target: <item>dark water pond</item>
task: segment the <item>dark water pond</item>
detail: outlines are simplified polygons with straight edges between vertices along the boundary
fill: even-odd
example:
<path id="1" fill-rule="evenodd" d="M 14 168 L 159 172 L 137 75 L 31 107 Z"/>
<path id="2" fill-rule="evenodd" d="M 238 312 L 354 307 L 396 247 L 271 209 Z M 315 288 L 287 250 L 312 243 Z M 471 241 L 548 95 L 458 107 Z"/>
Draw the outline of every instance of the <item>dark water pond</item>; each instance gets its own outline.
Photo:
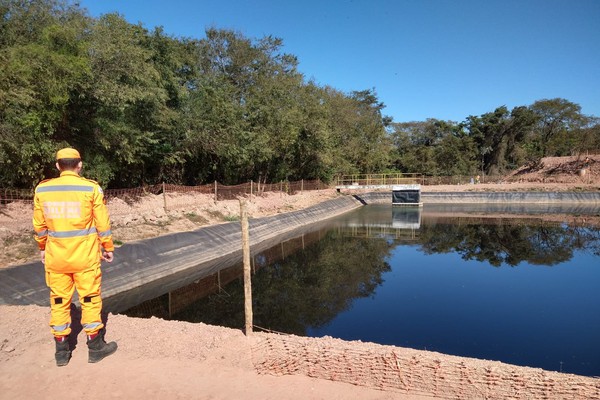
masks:
<path id="1" fill-rule="evenodd" d="M 600 232 L 598 228 L 544 221 L 532 214 L 515 216 L 493 210 L 481 213 L 427 207 L 420 209 L 401 209 L 388 206 L 368 206 L 332 220 L 326 228 L 311 232 L 252 256 L 254 324 L 258 327 L 281 332 L 317 337 L 327 335 L 349 340 L 359 340 L 435 351 L 591 376 L 600 376 Z M 244 324 L 241 263 L 208 277 L 127 310 L 125 314 L 133 316 L 150 316 L 242 328 Z"/>

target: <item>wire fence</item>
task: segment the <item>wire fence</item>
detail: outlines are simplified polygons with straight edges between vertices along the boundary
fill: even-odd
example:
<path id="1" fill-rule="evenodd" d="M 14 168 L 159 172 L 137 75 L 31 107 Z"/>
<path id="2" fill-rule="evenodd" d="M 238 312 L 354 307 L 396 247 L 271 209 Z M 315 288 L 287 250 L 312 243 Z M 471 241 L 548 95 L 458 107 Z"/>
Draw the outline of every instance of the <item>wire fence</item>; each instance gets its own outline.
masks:
<path id="1" fill-rule="evenodd" d="M 489 175 L 475 176 L 471 175 L 467 176 L 462 175 L 458 175 L 454 176 L 422 176 L 419 183 L 425 186 L 438 185 L 459 185 L 473 183 L 500 183 L 504 181 L 506 177 L 502 175 Z"/>
<path id="2" fill-rule="evenodd" d="M 106 201 L 112 215 L 117 215 L 121 213 L 130 211 L 132 205 L 142 205 L 148 198 L 153 201 L 152 207 L 156 207 L 155 201 L 157 196 L 162 196 L 162 206 L 165 211 L 185 207 L 198 205 L 198 195 L 210 196 L 214 201 L 229 200 L 236 199 L 241 196 L 260 196 L 270 192 L 278 192 L 290 195 L 310 191 L 327 189 L 331 187 L 319 180 L 302 180 L 293 182 L 287 181 L 276 183 L 260 183 L 252 182 L 236 185 L 226 185 L 215 182 L 211 184 L 196 186 L 188 186 L 169 184 L 165 183 L 125 189 L 108 189 L 104 191 Z M 34 195 L 34 190 L 20 189 L 0 188 L 0 206 L 15 203 L 19 203 L 32 206 Z"/>

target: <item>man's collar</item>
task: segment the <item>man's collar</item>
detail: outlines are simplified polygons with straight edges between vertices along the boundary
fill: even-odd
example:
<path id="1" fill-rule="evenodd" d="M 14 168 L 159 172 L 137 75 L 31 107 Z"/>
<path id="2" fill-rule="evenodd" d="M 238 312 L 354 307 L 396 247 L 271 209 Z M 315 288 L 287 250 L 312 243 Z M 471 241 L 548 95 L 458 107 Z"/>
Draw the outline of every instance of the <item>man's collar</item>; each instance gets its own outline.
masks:
<path id="1" fill-rule="evenodd" d="M 60 174 L 61 178 L 63 176 L 79 176 L 78 172 L 67 170 L 64 171 L 63 170 Z"/>

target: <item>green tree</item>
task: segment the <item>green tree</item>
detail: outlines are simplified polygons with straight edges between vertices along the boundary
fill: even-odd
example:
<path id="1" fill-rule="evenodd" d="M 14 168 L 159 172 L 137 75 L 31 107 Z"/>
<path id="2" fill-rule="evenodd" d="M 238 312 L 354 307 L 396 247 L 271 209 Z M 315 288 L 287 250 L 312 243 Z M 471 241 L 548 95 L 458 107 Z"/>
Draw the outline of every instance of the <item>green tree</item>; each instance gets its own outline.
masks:
<path id="1" fill-rule="evenodd" d="M 243 116 L 243 109 L 234 99 L 236 90 L 231 83 L 222 77 L 215 77 L 207 75 L 195 81 L 194 89 L 190 94 L 188 99 L 184 104 L 184 112 L 187 130 L 185 142 L 188 153 L 186 157 L 185 168 L 185 182 L 189 184 L 196 184 L 208 181 L 218 180 L 222 182 L 230 183 L 226 178 L 228 171 L 240 171 L 252 155 L 248 152 L 247 141 L 243 138 L 248 136 L 245 127 Z"/>
<path id="2" fill-rule="evenodd" d="M 245 108 L 253 137 L 267 144 L 261 151 L 255 150 L 259 156 L 259 162 L 255 164 L 252 172 L 254 176 L 258 175 L 272 181 L 286 180 L 294 175 L 294 161 L 292 149 L 296 146 L 303 123 L 302 111 L 299 105 L 301 101 L 301 90 L 303 83 L 303 76 L 297 72 L 297 61 L 295 57 L 278 53 L 282 41 L 267 37 L 259 42 L 259 48 L 269 56 L 263 58 L 255 84 L 251 87 Z"/>
<path id="3" fill-rule="evenodd" d="M 493 174 L 503 174 L 509 169 L 517 167 L 524 157 L 521 147 L 521 143 L 532 128 L 536 122 L 536 116 L 525 107 L 515 107 L 510 113 L 506 107 L 502 106 L 489 113 L 478 116 L 469 116 L 464 124 L 469 136 L 477 146 L 477 151 L 480 158 L 480 169 L 482 173 Z"/>
<path id="4" fill-rule="evenodd" d="M 338 170 L 336 162 L 336 156 L 339 152 L 334 143 L 333 133 L 329 126 L 330 110 L 326 103 L 328 91 L 311 82 L 301 88 L 298 98 L 298 106 L 300 110 L 301 119 L 299 127 L 298 139 L 291 150 L 293 161 L 293 171 L 292 178 L 296 180 L 301 179 L 320 179 L 326 181 L 330 181 Z"/>
<path id="5" fill-rule="evenodd" d="M 83 43 L 89 21 L 84 15 L 70 8 L 61 11 L 55 2 L 11 2 L 6 5 L 2 29 L 8 36 L 4 39 L 7 46 L 0 49 L 0 161 L 5 172 L 0 175 L 0 184 L 15 187 L 32 187 L 45 176 L 51 176 L 56 173 L 52 167 L 56 149 L 68 140 L 69 123 L 69 108 L 72 99 L 89 78 L 89 68 Z M 31 29 L 25 29 L 20 25 L 31 26 Z"/>
<path id="6" fill-rule="evenodd" d="M 434 150 L 434 158 L 436 165 L 438 175 L 459 176 L 475 175 L 477 169 L 477 164 L 475 146 L 471 138 L 460 132 L 444 136 Z"/>
<path id="7" fill-rule="evenodd" d="M 389 118 L 383 115 L 382 111 L 385 106 L 378 100 L 376 92 L 372 90 L 355 91 L 349 96 L 333 89 L 329 89 L 326 104 L 329 110 L 329 128 L 333 136 L 333 144 L 336 148 L 335 161 L 339 173 L 374 173 L 385 169 L 389 164 L 389 156 L 393 145 L 385 128 L 389 125 Z"/>
<path id="8" fill-rule="evenodd" d="M 434 176 L 445 175 L 465 175 L 472 174 L 476 168 L 475 163 L 476 157 L 474 144 L 471 138 L 465 135 L 462 126 L 453 122 L 432 119 L 420 122 L 396 123 L 392 125 L 392 136 L 394 143 L 394 167 L 402 172 L 417 173 Z"/>
<path id="9" fill-rule="evenodd" d="M 295 57 L 280 52 L 282 40 L 268 36 L 255 42 L 233 31 L 212 29 L 206 30 L 206 38 L 199 43 L 199 68 L 204 76 L 198 80 L 191 95 L 190 111 L 195 114 L 197 122 L 190 125 L 190 134 L 193 156 L 196 160 L 206 160 L 211 166 L 206 177 L 231 183 L 252 179 L 266 179 L 277 180 L 286 178 L 291 174 L 289 149 L 296 142 L 300 127 L 301 116 L 297 106 L 298 92 L 302 87 L 303 77 L 296 69 L 297 62 Z"/>
<path id="10" fill-rule="evenodd" d="M 577 136 L 578 138 L 576 149 L 578 153 L 597 152 L 600 148 L 600 118 L 591 116 L 587 118 L 586 124 L 580 129 Z"/>
<path id="11" fill-rule="evenodd" d="M 539 100 L 533 103 L 529 108 L 537 115 L 538 119 L 535 131 L 530 139 L 531 145 L 530 147 L 536 156 L 543 157 L 550 155 L 565 155 L 565 150 L 558 154 L 558 150 L 561 146 L 557 143 L 557 139 L 566 140 L 577 131 L 585 124 L 586 120 L 585 116 L 581 114 L 581 106 L 561 98 Z"/>
<path id="12" fill-rule="evenodd" d="M 145 162 L 148 156 L 153 154 L 152 147 L 157 145 L 158 121 L 165 110 L 165 104 L 168 98 L 166 91 L 161 85 L 160 75 L 152 61 L 152 51 L 146 47 L 147 31 L 138 25 L 132 25 L 116 14 L 107 14 L 98 19 L 92 27 L 88 51 L 92 74 L 92 80 L 79 107 L 80 115 L 73 124 L 73 144 L 85 149 L 94 156 L 91 173 L 102 181 L 109 181 L 118 186 L 128 186 L 139 185 L 145 181 Z"/>
<path id="13" fill-rule="evenodd" d="M 143 46 L 149 50 L 152 63 L 159 76 L 157 84 L 167 94 L 163 101 L 155 103 L 153 109 L 144 112 L 152 112 L 152 118 L 146 121 L 146 130 L 151 130 L 156 141 L 147 151 L 144 155 L 145 174 L 148 182 L 156 182 L 165 181 L 171 183 L 181 183 L 184 175 L 185 158 L 188 153 L 184 145 L 186 136 L 186 125 L 184 105 L 189 100 L 191 83 L 198 75 L 198 70 L 195 66 L 195 42 L 185 39 L 180 40 L 165 34 L 162 28 L 157 28 L 147 36 Z"/>

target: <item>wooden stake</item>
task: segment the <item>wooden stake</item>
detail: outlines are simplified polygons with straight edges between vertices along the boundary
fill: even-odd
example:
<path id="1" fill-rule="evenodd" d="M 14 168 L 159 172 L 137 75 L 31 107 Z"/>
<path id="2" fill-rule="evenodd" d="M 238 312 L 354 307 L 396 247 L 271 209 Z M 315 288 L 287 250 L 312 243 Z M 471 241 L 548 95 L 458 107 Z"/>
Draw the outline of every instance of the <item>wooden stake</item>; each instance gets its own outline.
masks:
<path id="1" fill-rule="evenodd" d="M 241 220 L 242 242 L 243 261 L 244 283 L 245 313 L 245 332 L 247 336 L 251 334 L 253 325 L 252 300 L 251 280 L 250 259 L 249 236 L 249 228 L 245 200 L 240 198 L 240 214 Z"/>
<path id="2" fill-rule="evenodd" d="M 165 184 L 166 183 L 162 182 L 162 188 L 163 196 L 164 208 L 165 214 L 167 211 L 167 200 L 166 195 Z"/>
<path id="3" fill-rule="evenodd" d="M 168 294 L 168 305 L 169 319 L 172 319 L 173 312 L 172 307 L 172 294 L 170 291 Z"/>

